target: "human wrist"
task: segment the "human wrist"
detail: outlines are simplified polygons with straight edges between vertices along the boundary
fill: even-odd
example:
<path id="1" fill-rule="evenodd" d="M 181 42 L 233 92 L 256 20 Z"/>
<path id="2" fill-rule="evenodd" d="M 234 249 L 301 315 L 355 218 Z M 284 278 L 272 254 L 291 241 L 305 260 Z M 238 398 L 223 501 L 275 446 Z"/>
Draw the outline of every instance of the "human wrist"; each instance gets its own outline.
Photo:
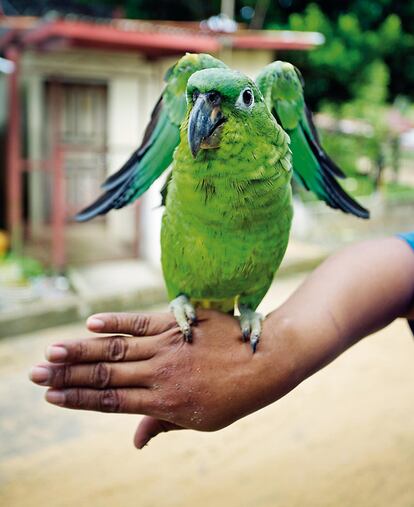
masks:
<path id="1" fill-rule="evenodd" d="M 263 323 L 262 338 L 259 346 L 260 354 L 261 377 L 266 380 L 266 385 L 263 387 L 268 404 L 277 400 L 296 387 L 305 377 L 304 359 L 301 354 L 299 338 L 295 324 L 290 317 L 283 315 L 280 312 L 276 311 L 267 316 Z"/>
<path id="2" fill-rule="evenodd" d="M 354 341 L 340 330 L 331 313 L 314 314 L 304 311 L 299 315 L 293 316 L 292 305 L 287 302 L 266 317 L 265 324 L 271 337 L 270 341 L 275 349 L 268 357 L 272 356 L 277 365 L 281 367 L 283 374 L 290 383 L 292 389 L 304 380 L 325 366 L 351 346 Z"/>

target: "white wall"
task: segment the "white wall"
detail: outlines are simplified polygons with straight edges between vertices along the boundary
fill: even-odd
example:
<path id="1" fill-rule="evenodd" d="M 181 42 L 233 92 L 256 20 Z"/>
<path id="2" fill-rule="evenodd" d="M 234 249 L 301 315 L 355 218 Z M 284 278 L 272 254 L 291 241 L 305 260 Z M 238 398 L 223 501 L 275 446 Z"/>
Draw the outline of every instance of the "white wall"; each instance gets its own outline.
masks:
<path id="1" fill-rule="evenodd" d="M 234 69 L 244 73 L 250 77 L 255 78 L 263 68 L 265 66 L 274 60 L 274 52 L 267 50 L 237 50 L 225 49 L 220 52 L 218 57 L 229 66 Z"/>
<path id="2" fill-rule="evenodd" d="M 44 121 L 46 116 L 42 76 L 37 73 L 31 73 L 27 78 L 25 83 L 27 96 L 27 121 L 28 143 L 28 155 L 31 160 L 36 161 L 40 161 L 45 158 L 43 155 L 43 137 L 45 128 Z M 48 175 L 37 170 L 29 172 L 29 198 L 31 226 L 31 234 L 35 236 L 40 233 L 40 228 L 46 218 L 48 201 L 45 197 L 46 181 Z"/>
<path id="3" fill-rule="evenodd" d="M 160 206 L 161 201 L 160 192 L 164 179 L 164 175 L 157 180 L 143 196 L 140 203 L 140 228 L 141 234 L 139 242 L 140 248 L 140 255 L 155 267 L 160 267 L 160 235 L 161 221 L 163 210 Z M 143 114 L 142 119 L 149 120 L 151 112 L 163 88 L 162 77 L 163 74 L 160 66 L 156 65 L 153 69 L 153 73 L 152 78 L 147 80 L 146 89 L 145 118 Z"/>
<path id="4" fill-rule="evenodd" d="M 141 78 L 124 76 L 118 77 L 116 76 L 109 80 L 108 87 L 107 133 L 108 137 L 108 175 L 118 170 L 136 148 L 143 133 L 144 126 L 139 114 L 140 106 L 144 87 L 141 82 Z M 135 221 L 135 207 L 130 206 L 107 214 L 107 225 L 112 241 L 130 241 L 134 235 Z"/>

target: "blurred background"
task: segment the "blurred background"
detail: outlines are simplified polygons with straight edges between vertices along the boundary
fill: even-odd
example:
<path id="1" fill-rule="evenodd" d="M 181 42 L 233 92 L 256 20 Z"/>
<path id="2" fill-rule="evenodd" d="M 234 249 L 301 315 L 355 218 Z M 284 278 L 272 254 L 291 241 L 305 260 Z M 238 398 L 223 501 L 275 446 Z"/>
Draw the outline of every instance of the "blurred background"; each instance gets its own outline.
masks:
<path id="1" fill-rule="evenodd" d="M 0 319 L 1 437 L 0 500 L 4 494 L 5 505 L 91 505 L 194 505 L 346 505 L 414 506 L 412 475 L 414 468 L 413 412 L 408 400 L 413 398 L 413 367 L 400 367 L 412 353 L 408 332 L 400 321 L 378 338 L 351 352 L 284 401 L 216 435 L 168 435 L 140 459 L 125 440 L 125 432 L 133 429 L 130 418 L 60 412 L 43 404 L 39 390 L 27 384 L 25 369 L 42 356 L 42 348 L 47 342 L 83 336 L 82 319 L 94 311 L 167 308 L 159 261 L 160 195 L 163 177 L 134 205 L 82 225 L 74 222 L 74 214 L 97 197 L 103 179 L 119 168 L 139 144 L 152 109 L 163 88 L 163 74 L 185 52 L 207 52 L 253 77 L 267 64 L 278 58 L 298 65 L 306 82 L 305 97 L 314 114 L 324 147 L 348 175 L 343 187 L 370 209 L 372 218 L 367 222 L 331 210 L 295 186 L 295 216 L 290 244 L 276 283 L 261 308 L 268 311 L 291 292 L 313 267 L 342 245 L 360 239 L 412 230 L 414 211 L 414 2 L 364 0 L 343 2 L 295 0 L 94 0 L 0 0 Z M 172 498 L 169 492 L 180 473 L 197 477 L 185 495 L 178 485 Z M 55 473 L 57 482 L 68 476 L 67 497 L 62 497 L 57 483 L 50 491 L 43 482 Z M 148 489 L 137 491 L 133 469 L 144 475 Z M 166 487 L 155 481 L 160 459 Z M 267 435 L 276 445 L 263 447 L 261 435 Z M 392 399 L 391 417 L 384 402 L 387 392 Z M 111 463 L 100 462 L 102 452 L 107 452 Z M 332 407 L 340 398 L 341 410 L 333 414 Z M 224 496 L 222 502 L 213 496 L 211 487 Z M 391 480 L 389 474 L 398 467 L 399 477 Z M 231 460 L 242 460 L 232 473 Z M 124 456 L 133 461 L 132 470 L 124 461 Z M 270 481 L 265 488 L 260 477 Z"/>

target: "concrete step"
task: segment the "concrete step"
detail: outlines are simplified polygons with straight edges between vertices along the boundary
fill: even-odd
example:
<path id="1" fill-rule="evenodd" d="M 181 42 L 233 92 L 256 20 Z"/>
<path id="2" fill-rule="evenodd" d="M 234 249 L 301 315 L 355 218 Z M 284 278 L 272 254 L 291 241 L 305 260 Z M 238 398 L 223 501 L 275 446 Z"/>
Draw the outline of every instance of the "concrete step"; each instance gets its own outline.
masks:
<path id="1" fill-rule="evenodd" d="M 72 290 L 58 298 L 53 297 L 28 301 L 0 312 L 0 337 L 9 336 L 85 319 L 91 313 L 110 311 L 123 311 L 146 307 L 158 303 L 168 301 L 161 273 L 143 261 L 135 260 L 123 260 L 125 261 L 104 262 L 70 269 L 68 273 L 69 282 Z"/>

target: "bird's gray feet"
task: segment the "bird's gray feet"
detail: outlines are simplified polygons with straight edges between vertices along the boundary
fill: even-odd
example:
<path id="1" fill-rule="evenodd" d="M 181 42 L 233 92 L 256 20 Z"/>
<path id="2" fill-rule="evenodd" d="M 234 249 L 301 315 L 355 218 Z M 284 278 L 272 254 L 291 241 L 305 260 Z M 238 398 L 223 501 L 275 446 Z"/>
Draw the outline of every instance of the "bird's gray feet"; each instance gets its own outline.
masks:
<path id="1" fill-rule="evenodd" d="M 249 338 L 253 354 L 256 350 L 257 346 L 260 339 L 263 317 L 261 314 L 254 311 L 246 305 L 239 305 L 240 317 L 239 317 L 242 334 L 243 341 L 247 341 Z"/>
<path id="2" fill-rule="evenodd" d="M 170 310 L 173 314 L 186 342 L 192 342 L 192 335 L 191 324 L 194 324 L 196 321 L 196 314 L 195 310 L 188 297 L 184 295 L 181 295 L 176 298 L 170 302 Z"/>

